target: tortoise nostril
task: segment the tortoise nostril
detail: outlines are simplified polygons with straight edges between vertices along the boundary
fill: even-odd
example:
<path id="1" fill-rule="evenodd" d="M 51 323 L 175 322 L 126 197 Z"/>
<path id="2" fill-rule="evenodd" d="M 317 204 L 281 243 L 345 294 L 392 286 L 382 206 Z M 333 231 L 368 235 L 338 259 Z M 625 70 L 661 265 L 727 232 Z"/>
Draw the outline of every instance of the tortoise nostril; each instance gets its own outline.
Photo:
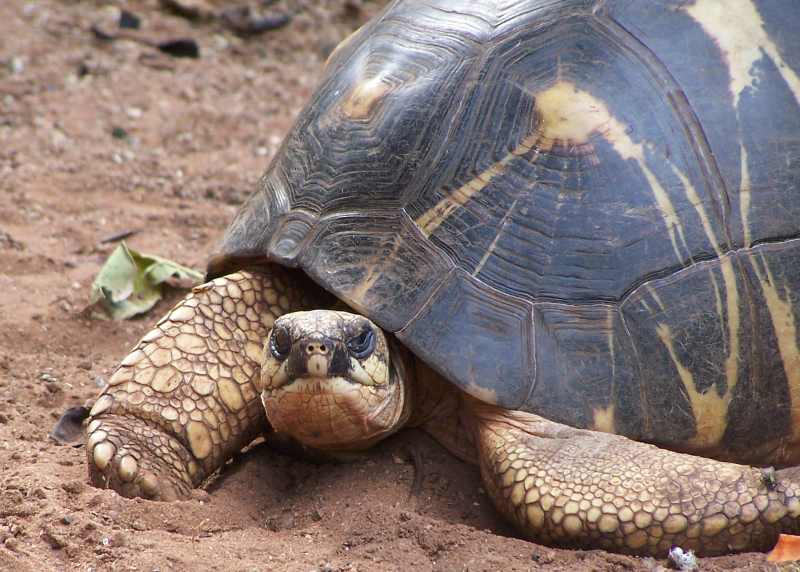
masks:
<path id="1" fill-rule="evenodd" d="M 307 355 L 320 354 L 324 355 L 328 353 L 329 349 L 327 345 L 323 342 L 311 342 L 306 345 L 306 351 Z"/>

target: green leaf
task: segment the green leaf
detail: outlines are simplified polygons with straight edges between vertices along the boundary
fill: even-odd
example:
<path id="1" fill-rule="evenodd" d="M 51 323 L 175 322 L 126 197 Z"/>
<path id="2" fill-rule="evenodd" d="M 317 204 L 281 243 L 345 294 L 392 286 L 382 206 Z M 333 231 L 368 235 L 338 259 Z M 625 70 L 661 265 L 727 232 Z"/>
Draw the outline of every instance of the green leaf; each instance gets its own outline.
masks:
<path id="1" fill-rule="evenodd" d="M 101 310 L 105 317 L 115 320 L 123 320 L 148 311 L 161 299 L 163 284 L 180 288 L 189 288 L 203 280 L 203 274 L 158 256 L 140 253 L 130 248 L 123 242 L 111 254 L 99 272 L 92 286 L 89 308 Z"/>

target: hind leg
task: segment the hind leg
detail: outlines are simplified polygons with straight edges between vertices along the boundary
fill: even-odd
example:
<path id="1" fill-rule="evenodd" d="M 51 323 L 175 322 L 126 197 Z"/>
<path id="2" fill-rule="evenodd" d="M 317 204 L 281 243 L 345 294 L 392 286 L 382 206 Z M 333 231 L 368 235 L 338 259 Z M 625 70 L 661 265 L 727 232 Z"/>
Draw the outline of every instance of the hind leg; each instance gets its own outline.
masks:
<path id="1" fill-rule="evenodd" d="M 278 267 L 271 267 L 268 273 L 240 272 L 223 277 L 196 288 L 147 333 L 121 363 L 91 410 L 87 433 L 87 453 L 90 479 L 94 485 L 115 490 L 124 496 L 168 500 L 189 497 L 191 490 L 267 427 L 264 411 L 252 381 L 259 376 L 263 342 L 275 318 L 284 313 L 312 307 L 309 290 L 297 286 L 288 272 Z"/>
<path id="2" fill-rule="evenodd" d="M 574 429 L 531 414 L 472 403 L 482 476 L 496 507 L 528 536 L 541 542 L 604 549 L 663 558 L 674 545 L 706 555 L 766 549 L 774 544 L 779 532 L 797 531 L 800 523 L 800 482 L 797 469 L 779 471 L 773 483 L 757 468 L 672 452 L 614 435 Z"/>

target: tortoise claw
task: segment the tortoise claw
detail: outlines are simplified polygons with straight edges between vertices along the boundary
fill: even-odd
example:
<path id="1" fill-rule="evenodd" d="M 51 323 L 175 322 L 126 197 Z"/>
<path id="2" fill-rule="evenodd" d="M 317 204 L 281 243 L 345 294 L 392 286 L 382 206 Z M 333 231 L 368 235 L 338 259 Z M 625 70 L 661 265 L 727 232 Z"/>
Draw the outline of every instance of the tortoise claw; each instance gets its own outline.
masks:
<path id="1" fill-rule="evenodd" d="M 183 446 L 174 439 L 159 432 L 139 419 L 115 419 L 112 415 L 92 422 L 87 433 L 87 456 L 90 480 L 97 487 L 114 489 L 124 497 L 139 497 L 153 500 L 168 501 L 191 498 L 192 473 L 197 474 L 197 465 Z"/>

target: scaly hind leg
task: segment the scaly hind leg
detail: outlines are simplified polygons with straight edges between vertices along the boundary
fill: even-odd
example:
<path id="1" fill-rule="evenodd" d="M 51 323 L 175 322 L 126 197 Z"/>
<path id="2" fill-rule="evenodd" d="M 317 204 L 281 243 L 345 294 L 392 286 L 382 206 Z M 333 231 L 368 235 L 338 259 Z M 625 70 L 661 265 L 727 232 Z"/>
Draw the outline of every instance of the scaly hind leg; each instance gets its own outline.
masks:
<path id="1" fill-rule="evenodd" d="M 189 497 L 191 490 L 267 427 L 264 411 L 252 381 L 259 376 L 262 348 L 265 337 L 275 318 L 284 313 L 311 307 L 310 290 L 297 287 L 297 277 L 278 267 L 270 267 L 268 273 L 240 272 L 223 277 L 196 288 L 158 323 L 122 361 L 91 410 L 87 434 L 87 451 L 90 479 L 94 485 L 115 490 L 124 496 L 168 500 Z"/>
<path id="2" fill-rule="evenodd" d="M 702 555 L 770 548 L 780 532 L 797 531 L 800 514 L 800 481 L 796 468 L 778 472 L 774 483 L 760 469 L 676 453 L 614 435 L 571 428 L 531 414 L 470 402 L 469 410 L 473 414 L 482 476 L 493 502 L 502 513 L 530 538 L 546 543 L 607 549 L 633 554 L 665 557 L 672 545 L 694 550 Z"/>

